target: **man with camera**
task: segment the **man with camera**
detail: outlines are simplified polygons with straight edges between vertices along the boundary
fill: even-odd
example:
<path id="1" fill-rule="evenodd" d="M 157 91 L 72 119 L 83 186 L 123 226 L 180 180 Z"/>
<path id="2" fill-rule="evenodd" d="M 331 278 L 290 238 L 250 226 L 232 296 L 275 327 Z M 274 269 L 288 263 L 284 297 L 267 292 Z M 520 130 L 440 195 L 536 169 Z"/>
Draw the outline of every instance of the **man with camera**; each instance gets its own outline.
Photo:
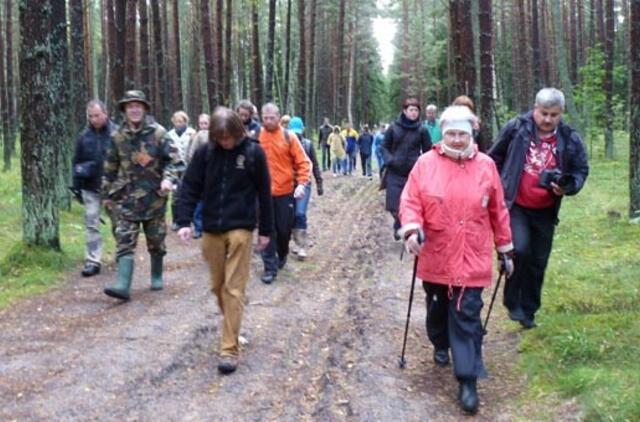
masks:
<path id="1" fill-rule="evenodd" d="M 511 120 L 503 127 L 488 154 L 493 158 L 500 173 L 505 195 L 505 202 L 510 211 L 511 227 L 515 252 L 515 270 L 512 276 L 506 280 L 504 292 L 504 305 L 509 309 L 509 317 L 527 329 L 535 327 L 535 315 L 541 304 L 541 293 L 545 270 L 551 250 L 554 231 L 563 195 L 576 195 L 583 186 L 589 171 L 587 157 L 583 142 L 578 133 L 562 121 L 565 104 L 564 93 L 554 88 L 543 88 L 536 95 L 534 109 Z"/>

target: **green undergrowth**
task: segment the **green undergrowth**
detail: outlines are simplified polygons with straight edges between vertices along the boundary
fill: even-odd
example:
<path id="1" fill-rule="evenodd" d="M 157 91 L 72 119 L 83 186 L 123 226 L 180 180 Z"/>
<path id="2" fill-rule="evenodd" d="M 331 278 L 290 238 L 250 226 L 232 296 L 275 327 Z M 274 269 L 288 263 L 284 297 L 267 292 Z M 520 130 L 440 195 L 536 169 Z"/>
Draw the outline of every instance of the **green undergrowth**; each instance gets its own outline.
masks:
<path id="1" fill-rule="evenodd" d="M 628 135 L 622 134 L 616 138 L 616 160 L 608 161 L 602 158 L 602 149 L 594 148 L 589 179 L 581 194 L 564 200 L 543 290 L 542 308 L 537 319 L 539 327 L 524 334 L 521 346 L 521 366 L 530 381 L 528 395 L 537 399 L 542 395 L 576 398 L 580 408 L 580 418 L 587 421 L 636 421 L 640 419 L 640 224 L 631 224 L 628 215 Z"/>
<path id="2" fill-rule="evenodd" d="M 43 292 L 63 279 L 66 271 L 77 270 L 84 257 L 84 207 L 74 202 L 70 211 L 61 211 L 60 238 L 62 248 L 60 252 L 27 246 L 22 243 L 21 192 L 20 164 L 19 159 L 14 159 L 11 171 L 0 173 L 0 309 L 5 307 L 20 297 L 24 297 Z M 114 250 L 108 224 L 102 226 L 103 239 L 105 239 L 105 250 L 110 251 Z"/>

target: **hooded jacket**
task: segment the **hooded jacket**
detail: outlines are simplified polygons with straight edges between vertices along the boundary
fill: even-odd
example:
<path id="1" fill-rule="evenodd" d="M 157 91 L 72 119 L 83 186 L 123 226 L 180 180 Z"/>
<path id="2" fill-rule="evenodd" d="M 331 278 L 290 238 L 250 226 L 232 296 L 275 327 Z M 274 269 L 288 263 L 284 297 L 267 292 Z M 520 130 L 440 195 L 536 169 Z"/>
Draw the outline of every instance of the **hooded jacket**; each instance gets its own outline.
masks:
<path id="1" fill-rule="evenodd" d="M 404 113 L 400 113 L 399 117 L 388 127 L 385 133 L 381 148 L 384 160 L 385 166 L 390 172 L 403 177 L 407 177 L 413 166 L 421 154 L 430 150 L 432 145 L 428 131 L 421 125 L 420 120 L 411 121 L 406 117 Z"/>
<path id="2" fill-rule="evenodd" d="M 417 275 L 421 280 L 453 287 L 485 287 L 491 284 L 492 277 L 493 245 L 501 253 L 513 249 L 508 211 L 504 203 L 504 196 L 499 176 L 495 164 L 486 154 L 476 152 L 466 159 L 456 160 L 445 155 L 438 144 L 433 150 L 421 156 L 412 170 L 402 193 L 399 212 L 404 231 L 423 227 L 425 239 L 418 261 Z"/>
<path id="3" fill-rule="evenodd" d="M 110 135 L 117 128 L 111 121 L 107 121 L 106 125 L 98 131 L 93 126 L 89 125 L 78 135 L 75 144 L 75 149 L 72 164 L 72 170 L 73 184 L 74 188 L 88 190 L 96 193 L 100 191 L 103 172 L 103 164 L 107 147 L 111 141 Z"/>

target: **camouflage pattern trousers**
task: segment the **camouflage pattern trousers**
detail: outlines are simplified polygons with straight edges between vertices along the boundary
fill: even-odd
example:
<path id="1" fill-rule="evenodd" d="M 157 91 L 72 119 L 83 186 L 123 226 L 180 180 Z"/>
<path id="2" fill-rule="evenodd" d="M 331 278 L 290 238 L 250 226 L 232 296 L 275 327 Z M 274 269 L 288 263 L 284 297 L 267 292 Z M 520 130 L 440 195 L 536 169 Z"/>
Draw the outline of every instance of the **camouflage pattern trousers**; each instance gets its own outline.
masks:
<path id="1" fill-rule="evenodd" d="M 165 216 L 163 212 L 162 214 L 147 220 L 130 220 L 126 218 L 119 218 L 116 228 L 116 238 L 117 244 L 116 259 L 128 255 L 134 255 L 140 230 L 140 225 L 143 228 L 147 244 L 147 249 L 150 255 L 155 256 L 164 256 L 166 253 L 165 239 L 167 230 L 166 229 Z"/>
<path id="2" fill-rule="evenodd" d="M 103 246 L 103 242 L 100 230 L 101 196 L 95 192 L 86 190 L 82 190 L 82 197 L 85 208 L 85 239 L 86 243 L 85 248 L 85 261 L 100 264 L 101 260 Z M 113 229 L 116 225 L 117 213 L 115 209 L 106 209 L 107 213 L 111 220 L 112 227 L 112 233 L 115 238 L 115 232 Z"/>

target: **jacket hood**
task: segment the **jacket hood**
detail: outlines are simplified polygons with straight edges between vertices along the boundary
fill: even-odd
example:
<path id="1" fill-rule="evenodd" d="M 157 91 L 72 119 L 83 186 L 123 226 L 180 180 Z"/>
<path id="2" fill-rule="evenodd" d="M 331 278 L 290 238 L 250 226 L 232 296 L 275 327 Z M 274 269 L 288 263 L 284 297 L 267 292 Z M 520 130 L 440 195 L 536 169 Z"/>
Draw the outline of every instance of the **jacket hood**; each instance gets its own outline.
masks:
<path id="1" fill-rule="evenodd" d="M 396 123 L 405 129 L 418 129 L 420 126 L 420 121 L 419 119 L 413 120 L 409 120 L 404 113 L 401 112 L 396 120 Z"/>

